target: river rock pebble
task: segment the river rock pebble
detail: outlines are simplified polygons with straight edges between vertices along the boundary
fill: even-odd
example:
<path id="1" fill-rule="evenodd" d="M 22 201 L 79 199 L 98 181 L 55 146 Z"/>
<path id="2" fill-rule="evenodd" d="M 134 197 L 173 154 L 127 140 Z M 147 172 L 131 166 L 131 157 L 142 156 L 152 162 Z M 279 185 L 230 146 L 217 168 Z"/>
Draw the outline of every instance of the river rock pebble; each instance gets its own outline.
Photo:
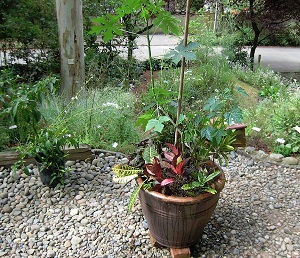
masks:
<path id="1" fill-rule="evenodd" d="M 168 248 L 156 248 L 151 245 L 148 233 L 148 225 L 142 214 L 140 206 L 138 202 L 132 213 L 127 212 L 127 206 L 130 195 L 135 188 L 135 182 L 131 183 L 125 187 L 112 183 L 112 173 L 111 168 L 114 163 L 125 163 L 128 159 L 120 154 L 98 151 L 96 157 L 91 163 L 79 162 L 69 163 L 71 172 L 64 186 L 59 189 L 51 189 L 43 185 L 40 181 L 36 167 L 31 165 L 32 175 L 28 177 L 21 174 L 14 178 L 9 169 L 0 168 L 0 245 L 0 257 L 93 257 L 97 258 L 158 257 L 171 257 Z M 259 152 L 259 161 L 238 153 L 232 153 L 228 164 L 223 166 L 227 181 L 214 214 L 204 231 L 202 238 L 191 248 L 191 257 L 300 257 L 300 172 L 299 167 L 288 167 L 270 162 L 265 162 L 266 154 Z M 283 157 L 275 156 L 275 162 L 284 161 Z M 255 150 L 247 149 L 248 153 Z"/>

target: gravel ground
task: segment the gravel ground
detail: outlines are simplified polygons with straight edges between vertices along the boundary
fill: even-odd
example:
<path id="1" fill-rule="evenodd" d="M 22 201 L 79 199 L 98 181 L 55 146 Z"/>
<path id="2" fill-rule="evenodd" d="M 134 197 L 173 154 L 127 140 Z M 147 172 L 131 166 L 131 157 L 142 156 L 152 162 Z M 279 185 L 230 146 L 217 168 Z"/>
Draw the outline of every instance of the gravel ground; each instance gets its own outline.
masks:
<path id="1" fill-rule="evenodd" d="M 76 163 L 71 166 L 72 172 L 66 181 L 66 185 L 61 189 L 51 189 L 41 184 L 36 168 L 31 165 L 33 175 L 29 178 L 19 171 L 13 176 L 9 170 L 0 167 L 0 257 L 119 257 L 170 257 L 169 249 L 165 248 L 155 248 L 151 246 L 148 235 L 147 224 L 142 215 L 139 204 L 132 213 L 127 213 L 127 203 L 131 192 L 134 187 L 131 185 L 124 188 L 111 182 L 112 177 L 111 166 L 122 159 L 121 155 L 101 154 L 91 163 Z M 300 171 L 296 168 L 287 168 L 276 165 L 263 166 L 244 156 L 232 153 L 228 166 L 223 167 L 228 181 L 223 191 L 216 211 L 199 242 L 190 248 L 193 257 L 300 257 Z"/>

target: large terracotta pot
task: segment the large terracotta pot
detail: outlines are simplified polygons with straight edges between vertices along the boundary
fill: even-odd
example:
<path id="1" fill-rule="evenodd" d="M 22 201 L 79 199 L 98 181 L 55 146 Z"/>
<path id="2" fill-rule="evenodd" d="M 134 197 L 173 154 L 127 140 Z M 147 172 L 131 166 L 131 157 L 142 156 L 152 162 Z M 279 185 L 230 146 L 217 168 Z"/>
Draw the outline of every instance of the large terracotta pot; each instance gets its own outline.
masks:
<path id="1" fill-rule="evenodd" d="M 140 190 L 139 197 L 142 209 L 145 217 L 147 221 L 150 233 L 152 236 L 160 245 L 173 248 L 182 248 L 191 246 L 199 240 L 202 235 L 204 228 L 209 221 L 214 211 L 219 199 L 220 191 L 224 188 L 225 182 L 225 176 L 223 171 L 219 168 L 222 172 L 218 175 L 217 194 L 204 193 L 196 197 L 184 197 L 168 196 L 154 191 Z M 142 183 L 142 179 L 138 178 L 138 183 Z"/>

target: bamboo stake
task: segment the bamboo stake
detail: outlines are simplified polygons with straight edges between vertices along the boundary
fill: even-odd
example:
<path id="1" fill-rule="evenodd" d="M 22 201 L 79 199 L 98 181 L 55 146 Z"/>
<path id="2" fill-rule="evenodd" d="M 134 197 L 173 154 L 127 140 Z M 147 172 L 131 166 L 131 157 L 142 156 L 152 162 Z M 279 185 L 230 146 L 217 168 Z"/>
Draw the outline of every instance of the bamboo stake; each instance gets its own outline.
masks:
<path id="1" fill-rule="evenodd" d="M 182 104 L 183 86 L 184 81 L 185 61 L 185 57 L 183 56 L 182 55 L 181 66 L 180 82 L 179 87 L 178 99 L 177 116 L 176 121 L 175 140 L 175 144 L 178 143 L 178 138 L 179 134 L 178 123 L 180 117 Z M 190 12 L 190 0 L 187 0 L 186 3 L 186 11 L 185 24 L 184 35 L 184 39 L 183 43 L 184 47 L 187 45 L 188 35 L 189 22 Z"/>

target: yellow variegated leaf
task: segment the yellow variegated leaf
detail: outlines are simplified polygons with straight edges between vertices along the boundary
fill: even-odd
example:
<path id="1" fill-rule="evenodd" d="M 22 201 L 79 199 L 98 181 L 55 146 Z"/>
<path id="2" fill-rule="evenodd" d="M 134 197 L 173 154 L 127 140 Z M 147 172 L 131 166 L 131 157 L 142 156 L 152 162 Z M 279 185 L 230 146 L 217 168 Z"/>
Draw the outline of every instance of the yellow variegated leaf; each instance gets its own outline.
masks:
<path id="1" fill-rule="evenodd" d="M 121 177 L 114 176 L 113 178 L 113 182 L 121 184 L 125 184 L 138 177 L 138 174 L 133 174 L 135 175 L 132 175 Z"/>
<path id="2" fill-rule="evenodd" d="M 130 166 L 126 164 L 118 164 L 112 167 L 113 172 L 118 176 L 116 177 L 124 177 L 132 175 L 137 175 L 143 171 L 143 170 L 135 168 L 135 167 Z"/>

